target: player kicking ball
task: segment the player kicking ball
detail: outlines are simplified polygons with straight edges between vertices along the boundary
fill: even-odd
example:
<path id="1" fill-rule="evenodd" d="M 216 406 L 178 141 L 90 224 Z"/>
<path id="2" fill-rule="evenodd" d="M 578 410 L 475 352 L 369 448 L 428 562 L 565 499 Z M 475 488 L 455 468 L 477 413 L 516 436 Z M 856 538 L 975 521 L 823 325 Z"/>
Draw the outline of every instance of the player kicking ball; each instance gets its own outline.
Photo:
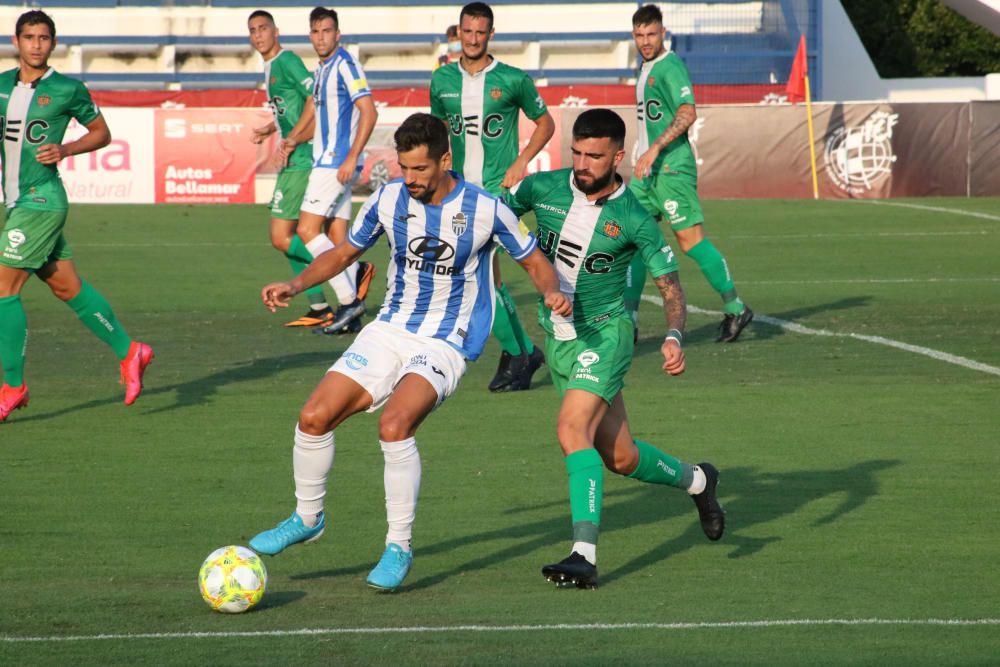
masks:
<path id="1" fill-rule="evenodd" d="M 141 392 L 143 373 L 154 357 L 152 348 L 129 337 L 103 296 L 79 276 L 63 231 L 68 212 L 68 199 L 56 166 L 65 157 L 95 151 L 109 144 L 111 136 L 105 120 L 83 83 L 59 74 L 47 64 L 56 43 L 56 28 L 51 18 L 40 10 L 31 10 L 18 17 L 13 43 L 18 53 L 18 68 L 0 74 L 0 116 L 5 130 L 0 149 L 6 216 L 0 243 L 0 359 L 3 365 L 3 383 L 0 387 L 0 423 L 15 410 L 28 406 L 29 392 L 23 378 L 28 327 L 20 293 L 32 274 L 44 281 L 55 296 L 66 303 L 89 330 L 113 349 L 120 360 L 121 383 L 126 386 L 125 405 L 132 405 Z M 65 130 L 73 118 L 88 131 L 79 139 L 62 145 Z"/>
<path id="2" fill-rule="evenodd" d="M 535 237 L 519 226 L 519 220 L 505 204 L 452 171 L 447 128 L 442 121 L 430 115 L 417 113 L 406 119 L 394 135 L 402 177 L 381 187 L 364 204 L 349 231 L 346 242 L 317 257 L 304 272 L 290 282 L 269 284 L 261 291 L 264 304 L 274 312 L 301 291 L 344 270 L 384 235 L 390 247 L 386 297 L 374 321 L 367 325 L 326 374 L 302 408 L 295 430 L 293 456 L 296 508 L 288 519 L 252 538 L 249 546 L 261 554 L 276 555 L 292 544 L 318 540 L 328 524 L 323 502 L 334 457 L 335 429 L 354 413 L 383 409 L 377 430 L 384 459 L 384 480 L 388 529 L 383 555 L 366 580 L 377 590 L 392 591 L 399 587 L 412 567 L 412 529 L 422 473 L 415 435 L 421 422 L 456 389 L 468 362 L 480 356 L 491 329 L 494 309 L 491 287 L 491 256 L 498 243 L 527 271 L 546 305 L 557 316 L 568 317 L 573 309 L 562 293 L 553 267 L 538 248 Z"/>
<path id="3" fill-rule="evenodd" d="M 667 332 L 661 347 L 664 372 L 676 376 L 686 370 L 682 341 L 686 317 L 686 303 L 673 253 L 652 217 L 625 185 L 615 170 L 624 157 L 625 124 L 617 114 L 604 108 L 584 111 L 574 123 L 572 137 L 572 168 L 529 175 L 504 198 L 518 216 L 534 211 L 540 248 L 554 263 L 562 292 L 573 297 L 573 316 L 544 311 L 539 320 L 546 333 L 545 352 L 553 383 L 563 397 L 556 427 L 568 474 L 573 538 L 570 556 L 541 570 L 546 579 L 561 586 L 592 588 L 598 586 L 597 545 L 603 494 L 603 468 L 639 481 L 685 489 L 695 502 L 704 534 L 712 541 L 722 538 L 726 516 L 716 497 L 719 472 L 709 463 L 690 465 L 631 435 L 622 393 L 624 379 L 633 359 L 633 322 L 623 300 L 626 274 L 633 257 L 640 257 L 662 295 Z"/>

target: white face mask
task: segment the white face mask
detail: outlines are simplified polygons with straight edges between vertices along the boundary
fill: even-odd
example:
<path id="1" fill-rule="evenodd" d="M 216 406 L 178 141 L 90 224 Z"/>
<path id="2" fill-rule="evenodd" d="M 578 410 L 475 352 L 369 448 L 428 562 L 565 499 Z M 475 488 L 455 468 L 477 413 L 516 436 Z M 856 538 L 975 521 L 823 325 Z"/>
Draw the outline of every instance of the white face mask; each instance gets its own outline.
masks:
<path id="1" fill-rule="evenodd" d="M 454 42 L 448 42 L 448 52 L 454 54 L 461 53 L 462 49 L 461 41 L 456 41 Z"/>

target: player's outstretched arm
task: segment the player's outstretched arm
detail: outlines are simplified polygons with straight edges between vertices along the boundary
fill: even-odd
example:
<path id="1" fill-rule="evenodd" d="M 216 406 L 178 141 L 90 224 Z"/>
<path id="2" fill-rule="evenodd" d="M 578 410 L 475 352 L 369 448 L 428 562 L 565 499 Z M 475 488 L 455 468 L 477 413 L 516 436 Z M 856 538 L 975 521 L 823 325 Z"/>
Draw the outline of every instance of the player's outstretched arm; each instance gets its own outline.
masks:
<path id="1" fill-rule="evenodd" d="M 251 142 L 255 144 L 261 144 L 268 137 L 272 134 L 277 131 L 277 127 L 273 120 L 267 124 L 260 127 L 252 128 Z"/>
<path id="2" fill-rule="evenodd" d="M 686 323 L 686 300 L 677 271 L 656 277 L 654 281 L 661 294 L 668 332 L 661 346 L 661 351 L 664 357 L 663 370 L 672 375 L 679 375 L 685 371 L 685 358 L 682 346 L 682 339 Z"/>
<path id="3" fill-rule="evenodd" d="M 39 163 L 48 165 L 57 163 L 66 157 L 94 151 L 108 145 L 111 140 L 111 134 L 107 124 L 101 113 L 96 118 L 86 125 L 88 132 L 75 141 L 63 145 L 52 143 L 43 145 L 36 151 L 36 158 Z"/>
<path id="4" fill-rule="evenodd" d="M 301 292 L 338 274 L 360 257 L 363 251 L 349 243 L 343 243 L 328 251 L 322 253 L 313 260 L 305 270 L 291 281 L 267 284 L 261 291 L 261 297 L 264 304 L 272 312 L 276 312 L 276 308 L 286 308 L 290 299 Z"/>
<path id="5" fill-rule="evenodd" d="M 563 316 L 568 316 L 572 314 L 572 301 L 559 290 L 559 281 L 554 268 L 537 246 L 527 257 L 519 262 L 532 280 L 538 291 L 542 296 L 545 304 L 553 313 Z"/>
<path id="6" fill-rule="evenodd" d="M 501 186 L 505 188 L 511 188 L 521 180 L 530 162 L 544 147 L 554 134 L 555 124 L 551 114 L 547 111 L 535 121 L 536 125 L 524 149 L 505 173 Z"/>
<path id="7" fill-rule="evenodd" d="M 377 121 L 378 114 L 371 96 L 367 95 L 357 99 L 354 103 L 359 112 L 358 127 L 354 140 L 344 161 L 338 169 L 337 179 L 344 184 L 348 183 L 353 176 L 359 159 L 369 139 Z"/>
<path id="8" fill-rule="evenodd" d="M 648 150 L 640 156 L 633 171 L 634 175 L 641 179 L 649 175 L 653 164 L 661 151 L 677 138 L 686 133 L 697 118 L 696 110 L 694 104 L 682 104 L 678 109 L 670 125 L 652 144 Z"/>

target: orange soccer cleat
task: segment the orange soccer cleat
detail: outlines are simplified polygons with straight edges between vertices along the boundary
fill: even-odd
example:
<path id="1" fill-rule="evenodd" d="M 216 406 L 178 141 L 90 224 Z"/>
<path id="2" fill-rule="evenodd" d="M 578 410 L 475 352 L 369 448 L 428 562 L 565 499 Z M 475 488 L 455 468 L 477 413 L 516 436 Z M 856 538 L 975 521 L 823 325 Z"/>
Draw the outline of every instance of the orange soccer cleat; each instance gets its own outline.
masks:
<path id="1" fill-rule="evenodd" d="M 134 340 L 130 346 L 128 353 L 125 359 L 121 361 L 121 384 L 126 385 L 125 405 L 132 405 L 141 393 L 143 387 L 142 380 L 146 367 L 151 363 L 154 356 L 151 346 Z"/>
<path id="2" fill-rule="evenodd" d="M 0 389 L 0 422 L 3 422 L 14 410 L 27 407 L 29 399 L 29 393 L 26 384 L 16 387 L 12 387 L 4 383 Z"/>

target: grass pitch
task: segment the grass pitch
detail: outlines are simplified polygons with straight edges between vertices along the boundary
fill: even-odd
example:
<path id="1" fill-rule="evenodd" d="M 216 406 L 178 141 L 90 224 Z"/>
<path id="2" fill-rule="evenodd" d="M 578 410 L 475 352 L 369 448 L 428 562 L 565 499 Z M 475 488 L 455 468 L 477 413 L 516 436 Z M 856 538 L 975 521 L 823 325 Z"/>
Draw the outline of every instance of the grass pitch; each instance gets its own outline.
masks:
<path id="1" fill-rule="evenodd" d="M 259 609 L 236 617 L 212 613 L 197 595 L 196 574 L 203 557 L 220 545 L 241 544 L 292 510 L 291 434 L 300 405 L 349 340 L 282 328 L 305 304 L 273 317 L 259 304 L 259 287 L 287 275 L 287 264 L 269 245 L 263 207 L 73 207 L 68 232 L 81 273 L 109 299 L 128 330 L 156 350 L 144 393 L 133 408 L 123 406 L 116 359 L 36 280 L 23 292 L 30 326 L 27 375 L 32 404 L 0 426 L 0 664 L 434 664 L 987 665 L 1000 655 L 997 491 L 1000 421 L 1000 201 L 996 199 L 922 199 L 885 202 L 707 201 L 707 232 L 727 257 L 741 294 L 760 316 L 734 345 L 713 343 L 720 305 L 691 261 L 680 259 L 690 305 L 685 376 L 669 379 L 658 370 L 662 316 L 654 303 L 643 304 L 640 342 L 625 392 L 634 433 L 690 462 L 712 460 L 720 469 L 729 527 L 719 544 L 703 539 L 692 503 L 682 492 L 607 475 L 599 561 L 601 587 L 595 591 L 555 590 L 538 570 L 566 554 L 571 537 L 566 478 L 553 427 L 559 399 L 542 371 L 532 392 L 493 396 L 486 391 L 499 352 L 493 341 L 455 394 L 417 434 L 425 471 L 415 533 L 415 568 L 395 595 L 376 595 L 363 582 L 383 547 L 382 467 L 375 416 L 359 414 L 338 430 L 336 462 L 328 491 L 328 531 L 320 541 L 267 560 L 270 587 Z M 527 329 L 539 341 L 527 279 L 508 259 L 504 267 Z M 372 252 L 383 282 L 386 253 L 382 245 Z"/>

